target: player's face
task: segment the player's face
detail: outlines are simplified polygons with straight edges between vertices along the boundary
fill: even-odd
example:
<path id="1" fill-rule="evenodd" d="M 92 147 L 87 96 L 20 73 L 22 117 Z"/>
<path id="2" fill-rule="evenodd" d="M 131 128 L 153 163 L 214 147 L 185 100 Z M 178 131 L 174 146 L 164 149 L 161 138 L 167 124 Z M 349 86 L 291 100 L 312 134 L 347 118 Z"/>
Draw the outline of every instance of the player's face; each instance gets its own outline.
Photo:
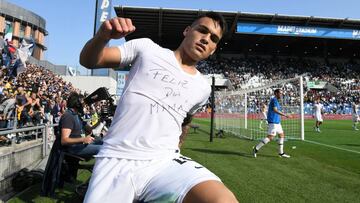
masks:
<path id="1" fill-rule="evenodd" d="M 277 99 L 280 99 L 282 94 L 282 92 L 280 91 L 275 94 L 275 95 Z"/>
<path id="2" fill-rule="evenodd" d="M 194 23 L 191 26 L 187 27 L 183 33 L 185 37 L 184 42 L 184 51 L 189 57 L 195 61 L 199 61 L 208 58 L 211 54 L 215 52 L 217 45 L 220 40 L 222 36 L 222 31 L 219 23 L 208 17 L 204 17 L 199 19 Z"/>

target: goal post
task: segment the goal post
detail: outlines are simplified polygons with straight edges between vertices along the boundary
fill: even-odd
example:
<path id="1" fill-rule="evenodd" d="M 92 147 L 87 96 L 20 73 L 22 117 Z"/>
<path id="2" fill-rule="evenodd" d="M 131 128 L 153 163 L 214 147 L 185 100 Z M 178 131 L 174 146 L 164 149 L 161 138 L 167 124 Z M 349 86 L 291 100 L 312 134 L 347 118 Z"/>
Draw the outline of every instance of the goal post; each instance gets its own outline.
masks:
<path id="1" fill-rule="evenodd" d="M 264 138 L 267 134 L 267 122 L 265 118 L 270 99 L 274 96 L 274 89 L 282 89 L 283 95 L 279 101 L 282 108 L 281 111 L 292 116 L 288 118 L 281 117 L 281 122 L 285 135 L 287 139 L 293 139 L 304 140 L 304 102 L 303 79 L 301 75 L 297 77 L 284 80 L 273 81 L 269 84 L 235 91 L 229 91 L 227 90 L 215 92 L 215 124 L 217 131 L 227 132 L 239 137 L 249 139 L 256 140 Z"/>

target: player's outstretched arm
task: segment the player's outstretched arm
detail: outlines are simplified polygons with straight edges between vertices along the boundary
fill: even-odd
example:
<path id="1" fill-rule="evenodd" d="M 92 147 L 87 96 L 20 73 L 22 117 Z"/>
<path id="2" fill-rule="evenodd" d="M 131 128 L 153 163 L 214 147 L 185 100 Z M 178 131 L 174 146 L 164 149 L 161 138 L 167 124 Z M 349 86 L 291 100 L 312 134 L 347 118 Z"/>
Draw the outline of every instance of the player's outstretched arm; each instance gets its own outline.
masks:
<path id="1" fill-rule="evenodd" d="M 119 67 L 121 59 L 120 50 L 116 47 L 106 47 L 106 44 L 112 39 L 118 39 L 122 38 L 131 33 L 135 31 L 135 27 L 132 23 L 131 19 L 115 17 L 109 20 L 106 20 L 100 27 L 98 31 L 95 36 L 86 43 L 81 52 L 80 57 L 80 64 L 90 69 L 95 68 L 107 67 L 112 68 Z"/>

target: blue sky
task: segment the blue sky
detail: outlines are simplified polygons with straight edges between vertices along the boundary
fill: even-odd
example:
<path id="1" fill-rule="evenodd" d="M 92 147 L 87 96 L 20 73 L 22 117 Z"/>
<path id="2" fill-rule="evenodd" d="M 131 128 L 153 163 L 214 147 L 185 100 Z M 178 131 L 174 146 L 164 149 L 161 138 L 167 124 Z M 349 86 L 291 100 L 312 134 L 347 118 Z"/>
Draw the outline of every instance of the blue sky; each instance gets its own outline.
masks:
<path id="1" fill-rule="evenodd" d="M 91 38 L 93 30 L 95 4 L 95 0 L 8 0 L 8 1 L 38 14 L 46 20 L 46 28 L 49 33 L 45 42 L 48 49 L 45 53 L 45 59 L 55 64 L 62 65 L 67 65 L 81 69 L 78 60 L 79 54 L 86 41 Z M 132 6 L 175 8 L 200 9 L 207 10 L 230 11 L 252 12 L 263 13 L 313 16 L 360 19 L 360 0 L 262 0 L 163 0 L 113 0 L 113 6 L 119 5 Z M 121 42 L 112 41 L 112 45 L 120 44 Z M 112 16 L 116 15 L 113 11 Z"/>

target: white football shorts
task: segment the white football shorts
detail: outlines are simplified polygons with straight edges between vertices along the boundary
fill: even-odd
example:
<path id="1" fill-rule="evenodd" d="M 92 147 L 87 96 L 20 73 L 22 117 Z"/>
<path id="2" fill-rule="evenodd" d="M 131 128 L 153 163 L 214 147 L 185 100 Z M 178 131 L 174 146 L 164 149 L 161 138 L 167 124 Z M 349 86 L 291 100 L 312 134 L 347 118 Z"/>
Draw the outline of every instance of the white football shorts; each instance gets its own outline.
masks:
<path id="1" fill-rule="evenodd" d="M 323 122 L 323 119 L 321 114 L 315 114 L 315 117 L 316 121 Z"/>
<path id="2" fill-rule="evenodd" d="M 276 136 L 276 134 L 282 134 L 283 132 L 283 130 L 281 124 L 279 124 L 269 123 L 268 126 L 268 135 Z"/>
<path id="3" fill-rule="evenodd" d="M 161 159 L 145 160 L 133 160 L 109 157 L 97 157 L 90 183 L 86 195 L 84 203 L 116 203 L 120 202 L 124 203 L 143 202 L 182 202 L 188 191 L 194 186 L 205 181 L 212 180 L 221 181 L 217 176 L 204 167 L 192 160 L 178 153 L 171 157 Z"/>
<path id="4" fill-rule="evenodd" d="M 267 120 L 267 116 L 266 112 L 262 112 L 261 115 L 261 119 L 263 120 Z"/>
<path id="5" fill-rule="evenodd" d="M 352 117 L 353 122 L 360 122 L 360 118 L 359 115 L 353 114 Z"/>

